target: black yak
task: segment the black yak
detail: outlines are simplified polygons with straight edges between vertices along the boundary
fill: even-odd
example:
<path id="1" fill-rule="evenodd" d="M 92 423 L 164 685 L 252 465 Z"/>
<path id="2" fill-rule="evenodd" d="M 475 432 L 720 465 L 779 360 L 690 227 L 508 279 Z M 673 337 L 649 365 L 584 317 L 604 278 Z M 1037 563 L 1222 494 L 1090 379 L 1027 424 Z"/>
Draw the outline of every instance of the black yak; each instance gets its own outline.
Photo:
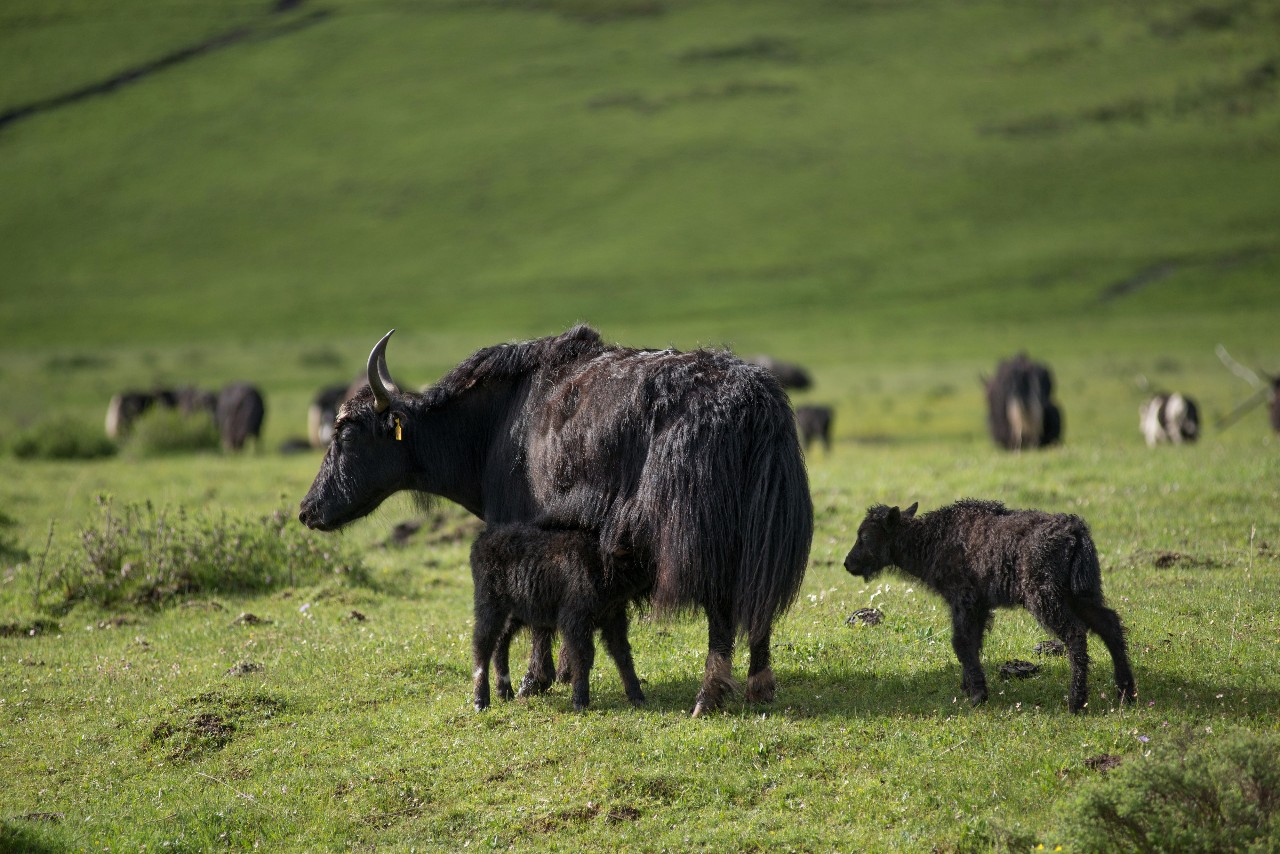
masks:
<path id="1" fill-rule="evenodd" d="M 1139 409 L 1141 431 L 1148 446 L 1153 447 L 1162 442 L 1177 444 L 1196 441 L 1199 435 L 1199 412 L 1196 403 L 1189 397 L 1176 392 L 1157 394 Z"/>
<path id="2" fill-rule="evenodd" d="M 744 359 L 747 363 L 759 366 L 772 373 L 784 389 L 806 390 L 811 387 L 812 381 L 807 371 L 801 366 L 779 360 L 767 355 L 761 354 Z"/>
<path id="3" fill-rule="evenodd" d="M 769 656 L 773 621 L 794 600 L 805 571 L 812 534 L 812 503 L 794 418 L 785 393 L 771 374 L 720 351 L 639 350 L 606 345 L 595 330 L 581 325 L 561 335 L 479 350 L 422 393 L 403 392 L 390 383 L 384 355 L 388 333 L 370 353 L 369 386 L 341 408 L 333 442 L 300 509 L 300 520 L 313 529 L 334 530 L 371 512 L 386 498 L 402 490 L 453 500 L 491 525 L 530 520 L 599 532 L 601 556 L 628 554 L 628 571 L 641 573 L 658 608 L 702 608 L 708 617 L 708 657 L 693 714 L 718 708 L 730 687 L 733 650 L 738 633 L 746 633 L 750 651 L 747 700 L 770 701 L 776 688 Z"/>
<path id="4" fill-rule="evenodd" d="M 995 375 L 985 382 L 988 410 L 988 426 L 993 442 L 1010 451 L 1048 446 L 1061 440 L 1063 428 L 1061 409 L 1052 401 L 1053 381 L 1052 374 L 1047 366 L 1033 361 L 1023 352 L 999 363 Z"/>
<path id="5" fill-rule="evenodd" d="M 594 631 L 600 629 L 607 650 L 617 665 L 629 701 L 636 706 L 646 702 L 635 671 L 628 635 L 627 606 L 648 594 L 648 579 L 641 573 L 627 571 L 624 555 L 620 560 L 602 560 L 597 536 L 575 529 L 549 528 L 523 523 L 490 526 L 477 537 L 471 549 L 471 566 L 474 583 L 475 624 L 473 633 L 474 701 L 477 711 L 488 707 L 490 699 L 489 662 L 493 658 L 499 696 L 506 700 L 514 696 L 509 675 L 509 642 L 521 625 L 547 633 L 558 629 L 563 640 L 562 661 L 572 680 L 573 709 L 583 711 L 589 703 L 589 677 L 594 659 Z"/>
<path id="6" fill-rule="evenodd" d="M 815 440 L 820 441 L 824 447 L 824 451 L 829 453 L 831 449 L 831 429 L 833 418 L 833 411 L 830 407 L 818 405 L 804 405 L 795 407 L 795 416 L 804 447 L 807 451 Z"/>
<path id="7" fill-rule="evenodd" d="M 215 420 L 224 450 L 240 451 L 248 439 L 253 439 L 257 448 L 265 413 L 265 403 L 261 392 L 253 385 L 241 382 L 227 384 L 219 393 L 215 406 Z"/>
<path id="8" fill-rule="evenodd" d="M 915 518 L 916 503 L 905 511 L 883 505 L 871 506 L 857 531 L 857 540 L 845 559 L 845 570 L 868 581 L 886 566 L 893 565 L 922 581 L 946 600 L 951 612 L 953 648 L 962 667 L 962 688 L 976 705 L 989 696 L 979 655 L 994 608 L 1021 605 L 1066 644 L 1071 668 L 1068 708 L 1074 713 L 1083 709 L 1087 698 L 1087 630 L 1095 631 L 1103 640 L 1113 659 L 1115 680 L 1122 700 L 1137 698 L 1120 617 L 1104 603 L 1097 552 L 1085 522 L 1077 516 L 1028 510 L 1011 510 L 996 502 L 966 499 Z"/>
<path id="9" fill-rule="evenodd" d="M 312 448 L 324 448 L 331 442 L 334 426 L 339 408 L 349 397 L 350 384 L 328 386 L 320 390 L 313 399 L 308 409 L 308 440 Z"/>

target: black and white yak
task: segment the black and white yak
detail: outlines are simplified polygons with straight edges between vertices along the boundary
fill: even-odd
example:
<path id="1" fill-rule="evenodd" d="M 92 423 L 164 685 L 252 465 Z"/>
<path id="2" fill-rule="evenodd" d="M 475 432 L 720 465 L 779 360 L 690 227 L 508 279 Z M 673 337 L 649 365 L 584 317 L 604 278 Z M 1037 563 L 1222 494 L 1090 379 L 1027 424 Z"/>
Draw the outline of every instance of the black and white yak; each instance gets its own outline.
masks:
<path id="1" fill-rule="evenodd" d="M 1187 396 L 1175 392 L 1157 394 L 1139 408 L 1141 431 L 1148 446 L 1153 448 L 1164 441 L 1173 444 L 1195 442 L 1199 437 L 1199 410 L 1194 400 Z"/>
<path id="2" fill-rule="evenodd" d="M 298 516 L 310 528 L 333 531 L 371 512 L 400 490 L 451 499 L 491 525 L 529 521 L 598 532 L 602 561 L 626 555 L 627 571 L 638 573 L 658 609 L 699 608 L 708 619 L 708 655 L 693 715 L 720 707 L 731 686 L 732 659 L 737 636 L 746 635 L 750 652 L 746 697 L 749 701 L 768 702 L 776 693 L 769 648 L 774 620 L 793 602 L 803 578 L 812 536 L 812 506 L 801 448 L 788 398 L 775 377 L 722 351 L 639 350 L 605 344 L 595 330 L 581 325 L 561 335 L 479 350 L 422 393 L 401 391 L 390 381 L 385 359 L 386 336 L 372 350 L 368 365 L 369 386 L 341 408 L 332 442 Z M 536 685 L 550 684 L 550 633 L 535 631 L 531 664 Z"/>

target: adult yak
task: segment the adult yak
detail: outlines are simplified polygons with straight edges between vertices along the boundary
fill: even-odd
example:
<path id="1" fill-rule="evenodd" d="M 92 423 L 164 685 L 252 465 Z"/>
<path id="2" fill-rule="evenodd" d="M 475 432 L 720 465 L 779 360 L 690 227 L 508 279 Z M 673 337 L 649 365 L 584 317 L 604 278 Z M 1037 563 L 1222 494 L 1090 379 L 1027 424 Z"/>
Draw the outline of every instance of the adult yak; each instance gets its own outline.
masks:
<path id="1" fill-rule="evenodd" d="M 745 633 L 750 649 L 747 700 L 771 701 L 776 687 L 769 660 L 772 622 L 794 599 L 804 575 L 812 533 L 812 503 L 791 408 L 777 380 L 766 371 L 718 351 L 639 350 L 605 345 L 596 331 L 581 325 L 559 336 L 481 349 L 421 394 L 401 391 L 390 382 L 384 355 L 389 333 L 372 349 L 368 364 L 369 386 L 341 408 L 334 437 L 312 487 L 301 503 L 300 521 L 312 528 L 332 531 L 367 514 L 392 494 L 404 490 L 451 499 L 490 524 L 535 520 L 598 532 L 603 558 L 625 557 L 629 570 L 646 574 L 643 585 L 658 608 L 702 608 L 707 615 L 709 652 L 693 715 L 719 707 L 730 685 L 735 638 Z M 535 636 L 533 669 L 550 639 Z"/>

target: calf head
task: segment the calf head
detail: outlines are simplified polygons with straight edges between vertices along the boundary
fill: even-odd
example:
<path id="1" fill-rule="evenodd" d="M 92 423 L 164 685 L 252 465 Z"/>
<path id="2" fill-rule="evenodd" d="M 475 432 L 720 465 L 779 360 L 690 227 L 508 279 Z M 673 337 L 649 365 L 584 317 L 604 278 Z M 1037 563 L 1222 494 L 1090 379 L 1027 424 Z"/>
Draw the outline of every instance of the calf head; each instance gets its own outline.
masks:
<path id="1" fill-rule="evenodd" d="M 403 397 L 390 379 L 385 363 L 385 348 L 392 329 L 372 350 L 368 362 L 369 385 L 341 407 L 334 428 L 334 435 L 313 484 L 301 503 L 299 519 L 310 528 L 327 531 L 339 528 L 370 513 L 385 499 L 408 486 L 407 473 L 410 469 L 410 443 L 404 440 L 409 424 Z"/>
<path id="2" fill-rule="evenodd" d="M 912 518 L 918 509 L 918 501 L 904 511 L 897 506 L 889 507 L 880 503 L 870 507 L 858 530 L 856 542 L 844 560 L 845 569 L 852 575 L 861 575 L 865 581 L 869 581 L 885 567 L 893 563 L 891 552 L 902 518 Z"/>

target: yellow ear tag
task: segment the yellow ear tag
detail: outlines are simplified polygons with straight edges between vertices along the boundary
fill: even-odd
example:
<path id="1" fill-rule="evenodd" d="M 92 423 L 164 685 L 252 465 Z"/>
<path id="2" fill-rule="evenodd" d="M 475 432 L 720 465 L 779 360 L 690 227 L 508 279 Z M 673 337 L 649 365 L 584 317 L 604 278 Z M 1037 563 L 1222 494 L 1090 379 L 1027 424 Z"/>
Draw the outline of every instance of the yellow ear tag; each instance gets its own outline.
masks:
<path id="1" fill-rule="evenodd" d="M 400 418 L 397 415 L 394 420 L 395 426 L 395 437 L 397 441 L 402 441 L 402 426 Z"/>

